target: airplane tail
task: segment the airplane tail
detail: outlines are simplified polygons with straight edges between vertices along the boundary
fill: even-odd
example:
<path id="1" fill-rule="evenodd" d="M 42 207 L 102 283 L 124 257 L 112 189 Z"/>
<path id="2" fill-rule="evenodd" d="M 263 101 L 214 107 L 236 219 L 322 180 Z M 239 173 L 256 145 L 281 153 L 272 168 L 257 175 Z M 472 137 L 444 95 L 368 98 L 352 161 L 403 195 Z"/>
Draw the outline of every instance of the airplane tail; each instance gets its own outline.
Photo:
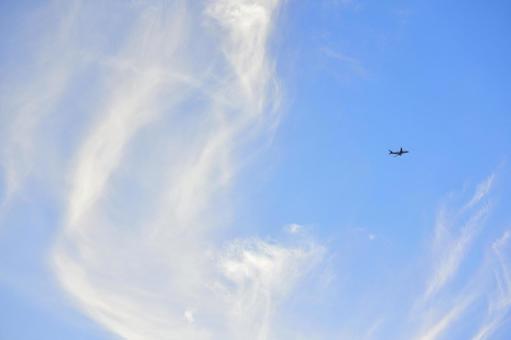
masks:
<path id="1" fill-rule="evenodd" d="M 389 155 L 393 153 L 393 151 L 389 149 L 388 152 L 389 150 Z"/>

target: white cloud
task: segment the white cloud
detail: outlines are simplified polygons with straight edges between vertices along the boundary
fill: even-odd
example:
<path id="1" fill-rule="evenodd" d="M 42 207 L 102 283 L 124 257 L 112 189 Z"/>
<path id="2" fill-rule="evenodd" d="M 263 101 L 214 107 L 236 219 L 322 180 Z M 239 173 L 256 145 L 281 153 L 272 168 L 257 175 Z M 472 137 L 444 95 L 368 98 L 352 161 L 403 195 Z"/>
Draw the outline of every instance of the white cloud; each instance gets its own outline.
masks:
<path id="1" fill-rule="evenodd" d="M 479 185 L 474 195 L 467 205 L 459 211 L 451 211 L 447 212 L 447 208 L 443 208 L 439 214 L 435 228 L 435 238 L 433 243 L 435 268 L 427 287 L 424 298 L 426 300 L 430 298 L 446 285 L 456 273 L 468 249 L 483 225 L 485 219 L 489 212 L 489 208 L 488 204 L 477 206 L 488 194 L 495 175 L 491 175 Z M 469 215 L 464 220 L 465 215 Z"/>
<path id="2" fill-rule="evenodd" d="M 327 57 L 349 66 L 354 72 L 361 76 L 366 76 L 368 72 L 366 68 L 360 60 L 351 56 L 347 55 L 346 54 L 325 46 L 320 49 L 321 53 Z"/>
<path id="3" fill-rule="evenodd" d="M 492 335 L 505 321 L 506 317 L 509 313 L 511 308 L 511 260 L 510 256 L 511 252 L 511 230 L 507 230 L 503 235 L 494 242 L 492 246 L 492 256 L 496 261 L 492 263 L 496 282 L 495 286 L 492 290 L 491 298 L 486 317 L 473 338 L 475 340 L 490 339 Z"/>
<path id="4" fill-rule="evenodd" d="M 5 191 L 0 204 L 0 214 L 10 203 L 18 192 L 22 189 L 27 178 L 31 176 L 42 178 L 49 176 L 51 169 L 48 159 L 56 156 L 47 149 L 50 145 L 49 137 L 41 127 L 45 121 L 55 117 L 55 111 L 60 99 L 64 95 L 71 80 L 83 67 L 83 59 L 78 51 L 75 39 L 76 27 L 75 22 L 80 6 L 80 1 L 69 1 L 56 10 L 52 5 L 33 14 L 46 17 L 49 21 L 35 33 L 38 44 L 28 40 L 22 44 L 33 44 L 36 48 L 29 48 L 23 67 L 17 67 L 3 72 L 0 95 L 0 166 L 4 173 L 4 181 Z"/>
<path id="5" fill-rule="evenodd" d="M 296 280 L 305 273 L 320 257 L 323 249 L 313 246 L 307 249 L 301 247 L 291 248 L 254 239 L 247 241 L 235 241 L 229 245 L 220 263 L 224 275 L 233 285 L 227 292 L 230 308 L 229 313 L 234 322 L 236 338 L 268 339 L 269 335 L 271 317 L 276 303 L 286 295 Z"/>
<path id="6" fill-rule="evenodd" d="M 224 227 L 225 194 L 233 183 L 232 178 L 250 152 L 245 146 L 265 139 L 266 128 L 274 123 L 280 94 L 267 46 L 275 16 L 280 4 L 278 0 L 218 0 L 195 3 L 177 0 L 169 2 L 154 1 L 104 4 L 75 1 L 68 7 L 49 5 L 50 10 L 41 14 L 41 23 L 56 16 L 61 24 L 54 31 L 41 33 L 45 41 L 56 40 L 55 44 L 37 55 L 44 67 L 31 74 L 32 84 L 11 98 L 14 115 L 0 119 L 12 121 L 1 157 L 10 193 L 17 190 L 39 160 L 38 168 L 48 167 L 40 179 L 59 191 L 57 206 L 62 207 L 61 226 L 49 259 L 56 277 L 77 308 L 119 337 L 133 339 L 267 339 L 272 337 L 272 318 L 278 311 L 279 302 L 291 291 L 295 284 L 321 256 L 322 248 L 312 244 L 292 245 L 253 238 L 246 240 L 221 240 L 217 228 Z M 42 130 L 49 115 L 54 123 L 48 132 Z M 62 127 L 72 130 L 68 139 L 63 138 Z M 111 20 L 102 13 L 116 13 L 115 20 Z M 17 102 L 27 102 L 26 107 L 15 107 Z"/>
<path id="7" fill-rule="evenodd" d="M 460 274 L 464 269 L 463 263 L 474 246 L 490 211 L 489 196 L 495 176 L 493 174 L 479 184 L 471 199 L 460 209 L 448 208 L 444 206 L 438 216 L 432 248 L 433 252 L 432 263 L 433 271 L 427 282 L 426 290 L 412 310 L 412 314 L 422 323 L 415 338 L 422 339 L 436 339 L 444 336 L 454 328 L 458 320 L 462 320 L 469 307 L 476 303 L 489 304 L 487 315 L 479 329 L 472 335 L 472 339 L 486 339 L 500 326 L 511 304 L 511 277 L 509 273 L 509 256 L 503 249 L 508 246 L 509 232 L 505 232 L 491 247 L 492 253 L 487 259 L 482 261 L 477 268 L 464 277 Z M 488 294 L 492 291 L 497 291 L 489 301 Z M 498 266 L 494 268 L 495 259 Z"/>
<path id="8" fill-rule="evenodd" d="M 436 319 L 425 329 L 420 333 L 413 338 L 421 340 L 433 340 L 438 338 L 442 335 L 451 327 L 452 323 L 459 319 L 460 317 L 473 300 L 474 298 L 471 296 L 467 296 L 453 305 L 449 310 Z"/>
<path id="9" fill-rule="evenodd" d="M 286 226 L 285 229 L 288 233 L 293 234 L 297 234 L 301 232 L 303 230 L 303 226 L 302 226 L 298 224 L 293 223 Z"/>
<path id="10" fill-rule="evenodd" d="M 195 322 L 194 313 L 192 310 L 188 309 L 184 311 L 184 317 L 187 322 L 191 324 Z"/>
<path id="11" fill-rule="evenodd" d="M 465 208 L 466 209 L 472 208 L 488 195 L 493 185 L 495 178 L 495 174 L 492 174 L 482 182 L 479 184 L 472 198 L 467 204 Z"/>

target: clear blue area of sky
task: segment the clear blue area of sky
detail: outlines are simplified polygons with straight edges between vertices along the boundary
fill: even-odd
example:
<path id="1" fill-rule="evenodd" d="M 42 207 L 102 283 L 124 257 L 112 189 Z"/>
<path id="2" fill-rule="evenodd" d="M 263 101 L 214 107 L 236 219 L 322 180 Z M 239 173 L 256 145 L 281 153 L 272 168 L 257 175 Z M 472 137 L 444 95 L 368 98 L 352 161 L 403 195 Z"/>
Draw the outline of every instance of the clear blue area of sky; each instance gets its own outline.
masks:
<path id="1" fill-rule="evenodd" d="M 352 285 L 370 286 L 377 279 L 395 275 L 386 265 L 405 265 L 431 233 L 437 207 L 448 192 L 468 190 L 496 170 L 501 192 L 509 192 L 509 157 L 511 146 L 511 1 L 356 1 L 342 6 L 340 1 L 305 1 L 287 1 L 282 10 L 272 46 L 285 95 L 284 114 L 272 144 L 240 177 L 241 188 L 238 192 L 241 208 L 232 223 L 271 237 L 283 224 L 294 223 L 310 226 L 310 232 L 333 247 L 344 246 L 342 252 L 361 257 L 364 264 L 354 268 Z M 62 315 L 71 311 L 62 304 L 63 313 L 47 307 L 43 299 L 37 299 L 0 282 L 0 339 L 26 340 L 37 339 L 106 339 L 104 332 L 85 321 L 78 323 Z M 24 228 L 1 237 L 0 262 L 8 266 L 14 255 L 18 256 L 14 239 L 22 238 L 23 248 L 30 249 L 32 232 L 40 233 L 38 240 L 44 239 L 44 226 Z M 18 273 L 20 278 L 40 280 L 45 287 L 52 284 L 44 281 L 45 273 L 39 256 L 45 252 L 35 245 L 25 259 L 16 259 L 30 274 Z M 5 39 L 21 17 L 20 5 L 13 1 L 0 3 L 0 35 Z M 497 204 L 501 207 L 491 221 L 499 230 L 511 224 L 510 216 L 501 212 L 511 205 L 509 194 L 500 196 Z M 377 245 L 369 247 L 366 239 L 343 241 L 343 237 L 356 234 L 358 229 L 377 236 Z M 13 48 L 11 40 L 0 43 L 0 68 L 11 63 L 5 48 Z M 405 158 L 390 158 L 386 149 L 397 149 L 401 146 L 411 151 Z M 324 312 L 335 310 L 342 314 L 347 302 Z M 51 293 L 52 288 L 41 288 L 41 293 Z M 243 184 L 247 177 L 255 178 L 250 184 Z"/>
<path id="2" fill-rule="evenodd" d="M 288 17 L 292 27 L 288 32 L 291 47 L 287 52 L 298 54 L 292 67 L 292 103 L 280 129 L 278 140 L 283 149 L 282 169 L 273 180 L 283 187 L 283 195 L 288 197 L 289 188 L 300 188 L 305 195 L 294 195 L 301 206 L 287 208 L 300 212 L 311 211 L 311 215 L 303 218 L 323 225 L 332 220 L 331 213 L 338 211 L 343 220 L 368 215 L 383 217 L 387 214 L 406 211 L 417 218 L 422 203 L 438 199 L 443 193 L 463 186 L 466 180 L 477 182 L 506 160 L 511 145 L 510 74 L 511 43 L 508 38 L 510 5 L 503 2 L 499 5 L 476 1 L 462 6 L 437 1 L 425 3 L 385 4 L 364 4 L 360 10 L 348 9 L 339 12 L 309 3 L 290 7 Z M 325 47 L 358 61 L 365 70 L 364 75 L 357 74 L 357 69 L 345 61 L 330 58 L 321 52 Z M 400 145 L 412 150 L 408 158 L 392 159 L 386 156 L 387 148 L 397 149 Z M 280 54 L 280 62 L 285 63 L 288 56 Z M 308 198 L 312 195 L 323 198 L 315 201 Z"/>
<path id="3" fill-rule="evenodd" d="M 511 67 L 511 42 L 509 38 L 511 5 L 504 1 L 490 3 L 475 1 L 461 5 L 443 1 L 421 2 L 366 2 L 343 7 L 306 1 L 288 4 L 283 14 L 285 27 L 279 38 L 284 47 L 277 51 L 289 104 L 271 151 L 277 163 L 267 185 L 254 193 L 254 204 L 263 206 L 262 210 L 276 222 L 271 225 L 294 222 L 317 225 L 319 230 L 327 234 L 342 227 L 362 227 L 386 234 L 390 237 L 418 240 L 431 226 L 434 212 L 441 198 L 451 191 L 462 190 L 468 185 L 474 185 L 500 166 L 506 170 L 511 142 Z M 408 157 L 396 159 L 388 157 L 386 149 L 397 149 L 402 146 L 411 151 Z M 344 57 L 336 58 L 325 52 L 326 48 Z M 404 246 L 416 243 L 402 242 Z"/>

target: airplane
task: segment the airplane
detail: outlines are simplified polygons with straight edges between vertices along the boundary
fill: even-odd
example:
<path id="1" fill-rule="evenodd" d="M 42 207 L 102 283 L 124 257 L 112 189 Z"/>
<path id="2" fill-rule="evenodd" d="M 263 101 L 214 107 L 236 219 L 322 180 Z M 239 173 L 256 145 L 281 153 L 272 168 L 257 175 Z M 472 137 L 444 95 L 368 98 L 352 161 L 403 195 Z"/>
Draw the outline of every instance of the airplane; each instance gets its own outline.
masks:
<path id="1" fill-rule="evenodd" d="M 395 152 L 391 150 L 389 150 L 389 155 L 393 155 L 394 157 L 398 156 L 402 156 L 404 154 L 409 153 L 409 151 L 405 150 L 404 151 L 402 147 L 401 146 L 400 150 Z"/>

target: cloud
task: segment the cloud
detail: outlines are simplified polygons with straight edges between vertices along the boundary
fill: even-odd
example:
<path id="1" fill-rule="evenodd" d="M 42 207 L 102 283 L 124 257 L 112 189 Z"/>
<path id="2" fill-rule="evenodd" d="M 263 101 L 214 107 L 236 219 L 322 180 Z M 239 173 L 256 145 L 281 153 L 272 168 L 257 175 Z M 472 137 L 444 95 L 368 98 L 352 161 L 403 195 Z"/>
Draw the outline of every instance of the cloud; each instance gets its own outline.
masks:
<path id="1" fill-rule="evenodd" d="M 360 60 L 335 50 L 329 47 L 323 47 L 319 50 L 327 57 L 349 66 L 354 72 L 361 76 L 366 76 L 368 72 L 366 68 Z"/>
<path id="2" fill-rule="evenodd" d="M 492 255 L 495 260 L 492 265 L 493 272 L 495 276 L 495 287 L 491 290 L 493 291 L 485 319 L 472 339 L 476 340 L 490 339 L 497 329 L 503 325 L 505 318 L 509 315 L 511 304 L 511 271 L 509 254 L 511 249 L 510 238 L 511 240 L 511 230 L 508 230 L 492 244 Z"/>
<path id="3" fill-rule="evenodd" d="M 433 243 L 433 247 L 435 251 L 435 262 L 439 265 L 436 265 L 432 276 L 427 286 L 424 298 L 426 300 L 430 298 L 446 285 L 449 281 L 456 273 L 468 249 L 482 226 L 485 219 L 488 215 L 490 205 L 486 204 L 475 206 L 489 194 L 494 175 L 491 175 L 479 185 L 474 195 L 467 205 L 458 212 L 450 212 L 451 215 L 462 220 L 450 222 L 451 216 L 447 216 L 446 208 L 442 209 L 437 218 L 437 223 L 435 227 L 435 238 Z"/>
<path id="4" fill-rule="evenodd" d="M 193 3 L 177 0 L 172 2 L 150 1 L 100 4 L 96 2 L 74 1 L 67 5 L 50 4 L 37 15 L 35 25 L 56 19 L 55 26 L 29 38 L 45 42 L 34 56 L 34 72 L 29 74 L 30 84 L 10 93 L 6 106 L 13 112 L 0 118 L 10 123 L 2 137 L 1 163 L 6 175 L 7 201 L 19 191 L 26 180 L 35 178 L 56 193 L 53 204 L 58 211 L 56 241 L 49 255 L 49 263 L 60 285 L 77 308 L 118 337 L 133 339 L 270 339 L 279 304 L 322 256 L 323 248 L 303 239 L 294 244 L 251 237 L 247 239 L 224 239 L 221 232 L 226 226 L 227 197 L 237 172 L 251 152 L 250 146 L 264 143 L 268 130 L 277 119 L 280 91 L 267 45 L 280 4 L 278 0 L 218 0 Z"/>
<path id="5" fill-rule="evenodd" d="M 312 246 L 307 249 L 301 248 L 290 248 L 265 242 L 256 239 L 245 241 L 235 241 L 228 246 L 220 264 L 224 275 L 234 286 L 228 290 L 228 296 L 232 300 L 228 305 L 232 306 L 229 312 L 231 318 L 235 321 L 237 338 L 252 337 L 256 339 L 268 339 L 271 317 L 274 310 L 273 305 L 285 296 L 296 280 L 301 276 L 321 257 L 322 249 L 316 246 Z"/>
<path id="6" fill-rule="evenodd" d="M 481 324 L 465 324 L 470 326 L 466 336 L 475 340 L 490 339 L 499 329 L 505 325 L 510 312 L 511 302 L 511 274 L 509 251 L 510 245 L 509 241 L 511 233 L 508 229 L 496 240 L 490 245 L 490 251 L 477 270 L 464 280 L 459 279 L 462 286 L 438 298 L 433 298 L 428 301 L 428 307 L 422 311 L 422 320 L 427 320 L 417 334 L 416 339 L 435 339 L 440 338 L 459 327 L 457 323 L 474 316 L 474 311 L 478 311 L 477 320 L 481 320 Z M 478 306 L 479 310 L 471 307 Z M 483 306 L 488 307 L 483 310 Z M 467 314 L 465 319 L 463 314 Z"/>
<path id="7" fill-rule="evenodd" d="M 493 173 L 476 187 L 475 192 L 468 202 L 458 210 L 444 206 L 438 216 L 433 243 L 432 272 L 427 282 L 425 291 L 412 310 L 412 314 L 422 323 L 415 337 L 419 339 L 438 339 L 454 329 L 458 320 L 463 320 L 463 313 L 469 313 L 470 307 L 477 304 L 488 305 L 488 309 L 481 325 L 470 336 L 474 339 L 486 339 L 501 326 L 505 316 L 511 305 L 511 281 L 508 252 L 505 251 L 511 234 L 507 231 L 499 238 L 490 245 L 481 242 L 477 239 L 490 212 L 490 206 L 488 202 L 495 176 Z M 463 264 L 469 253 L 478 250 L 491 250 L 489 255 L 481 261 L 476 269 L 471 271 Z M 495 292 L 488 300 L 488 292 Z"/>
<path id="8" fill-rule="evenodd" d="M 76 31 L 75 21 L 81 5 L 78 1 L 70 1 L 61 6 L 58 11 L 52 6 L 34 13 L 34 17 L 42 16 L 48 19 L 48 23 L 35 33 L 38 44 L 33 43 L 34 48 L 25 47 L 34 40 L 27 40 L 19 43 L 29 51 L 23 57 L 23 68 L 18 64 L 3 73 L 0 95 L 1 106 L 0 123 L 0 166 L 3 171 L 4 194 L 0 202 L 0 215 L 11 202 L 29 177 L 34 176 L 41 178 L 50 175 L 49 162 L 44 158 L 54 157 L 53 153 L 45 152 L 49 145 L 48 137 L 41 128 L 45 120 L 53 118 L 60 98 L 64 95 L 71 80 L 80 70 L 83 61 L 77 50 L 74 40 Z"/>
<path id="9" fill-rule="evenodd" d="M 492 174 L 481 183 L 478 186 L 471 200 L 467 203 L 466 208 L 467 209 L 469 209 L 473 207 L 486 197 L 490 191 L 493 185 L 495 178 L 495 174 Z"/>
<path id="10" fill-rule="evenodd" d="M 473 300 L 473 296 L 468 296 L 459 301 L 451 307 L 448 311 L 444 313 L 425 329 L 414 338 L 424 340 L 430 340 L 437 339 L 451 327 L 452 323 L 459 319 L 460 317 Z"/>
<path id="11" fill-rule="evenodd" d="M 286 232 L 287 232 L 290 234 L 296 234 L 300 233 L 303 229 L 303 226 L 302 226 L 298 224 L 292 223 L 294 224 L 290 224 L 285 227 Z"/>
<path id="12" fill-rule="evenodd" d="M 169 2 L 153 1 L 103 4 L 77 1 L 68 6 L 48 5 L 36 20 L 43 22 L 56 17 L 59 23 L 54 29 L 41 32 L 37 39 L 56 42 L 33 57 L 42 66 L 30 75 L 32 85 L 8 97 L 15 111 L 1 158 L 7 176 L 8 196 L 14 195 L 26 179 L 35 177 L 48 188 L 57 188 L 54 205 L 60 217 L 48 223 L 56 223 L 56 241 L 47 258 L 60 286 L 76 308 L 117 336 L 130 339 L 268 339 L 273 337 L 273 319 L 279 312 L 279 305 L 322 256 L 324 249 L 305 237 L 292 243 L 255 237 L 226 239 L 221 235 L 227 223 L 224 218 L 229 207 L 227 197 L 236 173 L 257 144 L 264 144 L 267 133 L 277 120 L 280 91 L 267 45 L 280 4 L 277 0 L 219 0 L 194 3 L 177 0 Z M 35 176 L 31 169 L 37 164 L 45 172 Z M 30 106 L 18 108 L 14 105 L 28 99 Z M 117 13 L 115 18 L 102 13 Z"/>
<path id="13" fill-rule="evenodd" d="M 192 310 L 188 309 L 186 311 L 185 309 L 184 316 L 185 320 L 189 323 L 194 323 L 195 321 L 194 314 Z"/>

